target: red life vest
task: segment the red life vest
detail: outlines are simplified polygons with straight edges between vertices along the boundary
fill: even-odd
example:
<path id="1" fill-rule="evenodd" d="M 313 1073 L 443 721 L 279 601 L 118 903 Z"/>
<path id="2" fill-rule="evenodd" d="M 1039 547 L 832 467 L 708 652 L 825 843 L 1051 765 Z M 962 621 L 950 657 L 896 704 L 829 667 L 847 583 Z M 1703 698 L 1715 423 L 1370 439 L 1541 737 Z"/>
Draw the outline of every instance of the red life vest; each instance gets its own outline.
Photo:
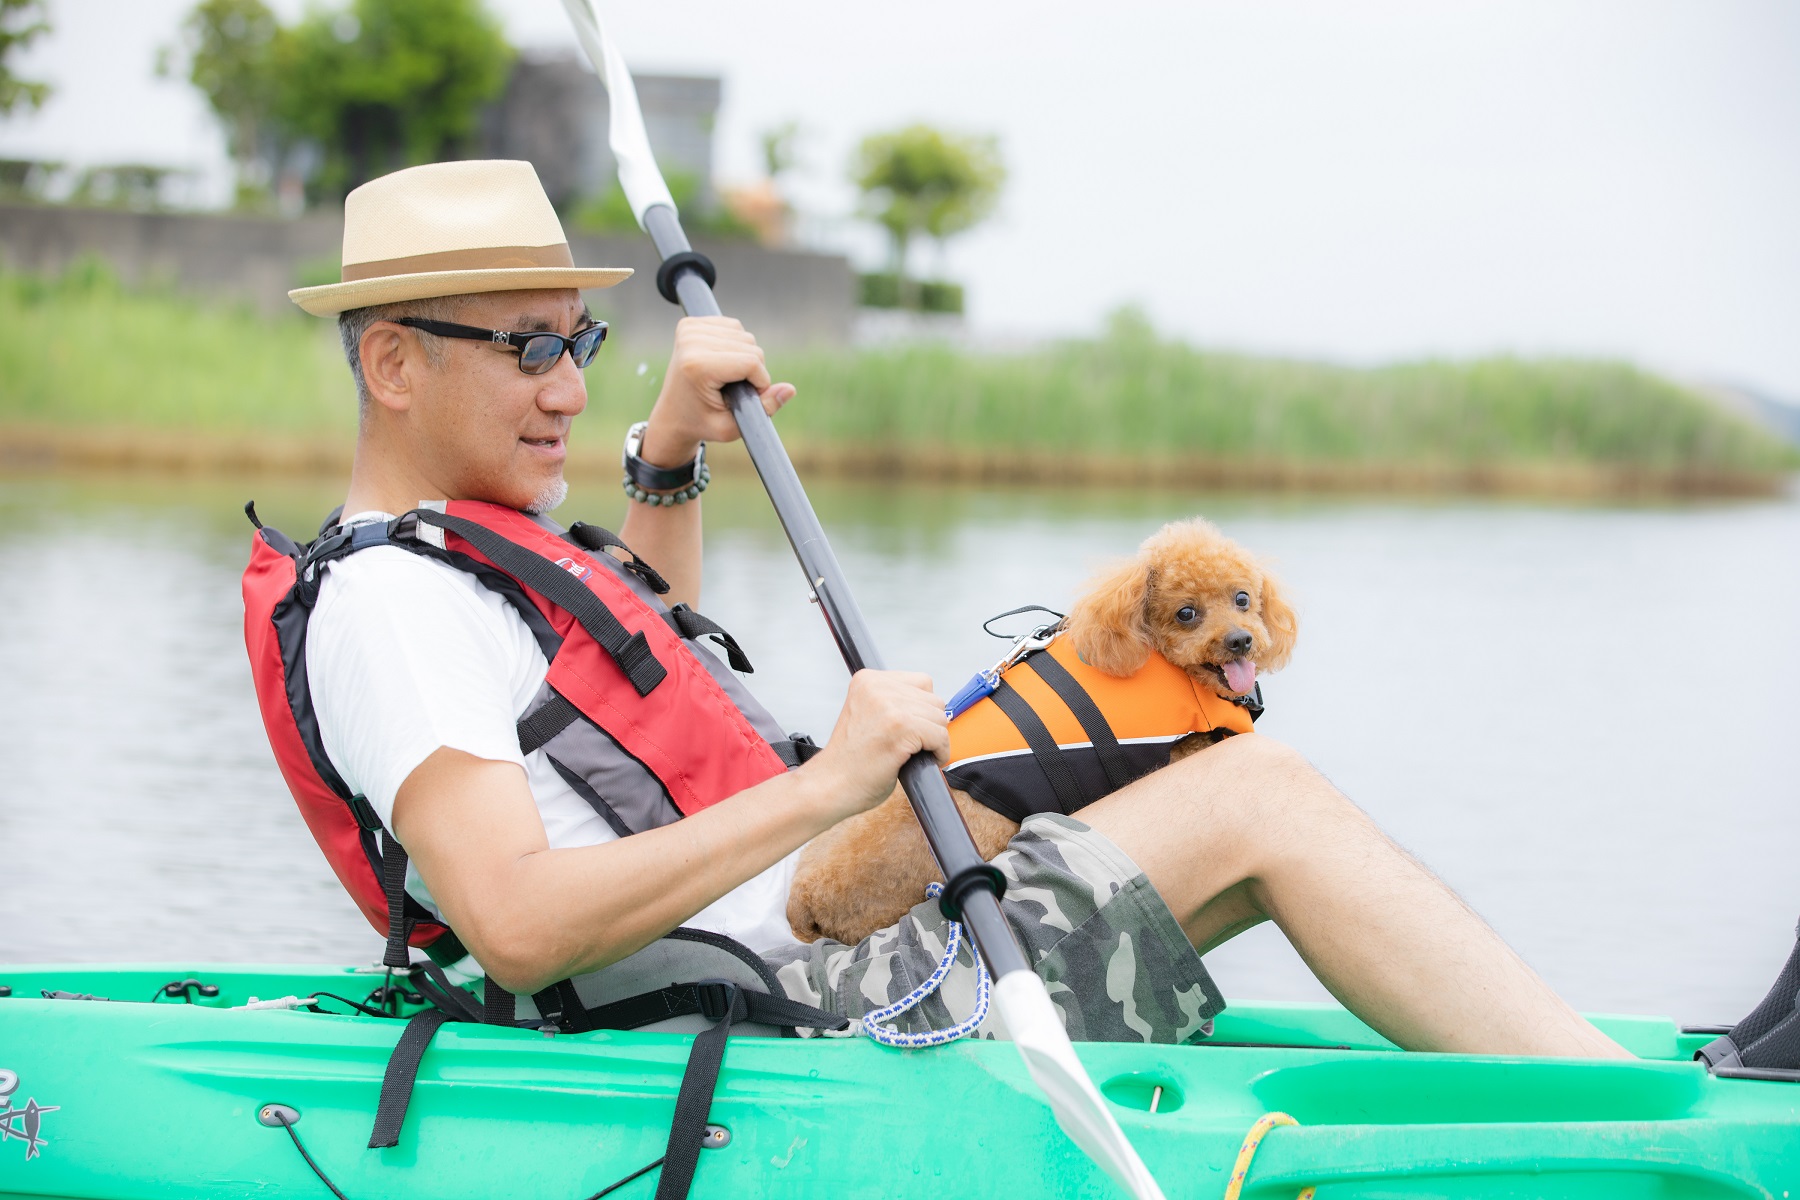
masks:
<path id="1" fill-rule="evenodd" d="M 446 926 L 404 892 L 405 856 L 366 801 L 348 788 L 325 754 L 306 676 L 305 633 L 326 563 L 369 546 L 394 545 L 465 570 L 509 600 L 531 628 L 550 664 L 545 684 L 519 723 L 522 752 L 544 748 L 563 777 L 624 837 L 691 814 L 795 766 L 810 744 L 790 742 L 733 675 L 692 640 L 706 634 L 720 640 L 739 669 L 749 668 L 730 636 L 686 607 L 664 608 L 655 596 L 668 587 L 642 562 L 623 563 L 603 550 L 622 544 L 608 532 L 577 523 L 566 536 L 513 509 L 481 502 L 454 501 L 417 510 L 388 522 L 329 528 L 306 546 L 259 522 L 243 584 L 246 642 L 263 721 L 280 770 L 309 828 L 341 882 L 376 929 L 388 935 L 390 965 L 404 965 L 408 943 L 445 962 L 463 953 Z"/>

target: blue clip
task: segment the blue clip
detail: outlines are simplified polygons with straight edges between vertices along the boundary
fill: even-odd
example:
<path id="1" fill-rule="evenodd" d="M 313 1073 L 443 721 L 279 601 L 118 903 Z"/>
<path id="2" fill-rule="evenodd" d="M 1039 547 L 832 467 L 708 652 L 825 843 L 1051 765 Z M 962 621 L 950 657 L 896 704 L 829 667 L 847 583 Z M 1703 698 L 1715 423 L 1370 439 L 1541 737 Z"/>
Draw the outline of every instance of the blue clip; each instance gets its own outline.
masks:
<path id="1" fill-rule="evenodd" d="M 976 673 L 948 702 L 945 709 L 947 719 L 952 720 L 975 704 L 991 695 L 997 688 L 999 680 L 998 672 L 991 670 Z"/>

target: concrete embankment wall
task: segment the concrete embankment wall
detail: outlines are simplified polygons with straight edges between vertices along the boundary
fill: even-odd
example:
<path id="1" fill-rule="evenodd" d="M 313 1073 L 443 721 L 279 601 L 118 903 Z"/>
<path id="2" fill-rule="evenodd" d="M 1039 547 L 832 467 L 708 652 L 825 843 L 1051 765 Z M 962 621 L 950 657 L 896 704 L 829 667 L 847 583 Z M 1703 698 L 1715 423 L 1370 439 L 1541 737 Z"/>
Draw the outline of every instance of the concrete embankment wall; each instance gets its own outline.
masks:
<path id="1" fill-rule="evenodd" d="M 141 213 L 46 206 L 0 205 L 0 259 L 13 269 L 57 273 L 85 253 L 97 253 L 129 284 L 166 283 L 186 292 L 248 302 L 269 313 L 295 312 L 284 293 L 338 262 L 342 231 L 341 215 L 311 215 L 294 220 L 214 214 Z M 749 243 L 700 241 L 696 246 L 713 258 L 719 270 L 718 296 L 726 312 L 738 317 L 767 344 L 788 346 L 848 343 L 855 313 L 855 279 L 847 260 L 838 256 L 771 250 Z M 647 237 L 573 237 L 570 242 L 577 264 L 633 267 L 637 274 L 621 286 L 588 294 L 590 305 L 624 339 L 666 345 L 679 312 L 657 293 L 654 282 L 656 255 Z"/>

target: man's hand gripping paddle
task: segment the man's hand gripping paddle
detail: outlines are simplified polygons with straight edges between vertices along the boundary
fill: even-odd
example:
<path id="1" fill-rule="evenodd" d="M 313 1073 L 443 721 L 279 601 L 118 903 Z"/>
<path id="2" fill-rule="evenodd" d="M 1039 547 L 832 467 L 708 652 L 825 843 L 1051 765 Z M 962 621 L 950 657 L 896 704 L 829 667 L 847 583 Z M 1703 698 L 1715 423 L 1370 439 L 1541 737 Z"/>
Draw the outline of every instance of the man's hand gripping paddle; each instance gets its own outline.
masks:
<path id="1" fill-rule="evenodd" d="M 947 915 L 964 922 L 996 982 L 992 991 L 999 1014 L 1063 1129 L 1089 1157 L 1139 1200 L 1161 1200 L 1162 1192 L 1125 1136 L 1076 1056 L 1041 980 L 1032 972 L 1002 916 L 997 900 L 1005 884 L 998 871 L 979 857 L 934 758 L 922 753 L 907 763 L 899 776 L 947 883 L 940 902 Z M 564 0 L 583 48 L 610 91 L 610 138 L 623 190 L 641 226 L 651 235 L 663 262 L 657 276 L 658 291 L 696 317 L 722 314 L 712 291 L 713 265 L 692 251 L 649 146 L 632 79 L 621 55 L 607 38 L 593 0 Z M 810 502 L 753 386 L 741 381 L 724 390 L 752 459 L 849 670 L 883 667 L 881 657 Z"/>

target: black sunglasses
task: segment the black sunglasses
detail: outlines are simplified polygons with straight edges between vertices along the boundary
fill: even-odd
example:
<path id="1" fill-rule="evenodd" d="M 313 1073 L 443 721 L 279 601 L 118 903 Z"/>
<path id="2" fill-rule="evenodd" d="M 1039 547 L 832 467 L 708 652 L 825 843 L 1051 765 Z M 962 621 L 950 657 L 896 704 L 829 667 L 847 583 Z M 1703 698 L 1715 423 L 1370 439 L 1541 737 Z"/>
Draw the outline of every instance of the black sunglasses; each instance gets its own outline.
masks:
<path id="1" fill-rule="evenodd" d="M 592 362 L 607 334 L 607 323 L 599 321 L 570 337 L 547 331 L 513 332 L 487 329 L 414 317 L 402 317 L 395 322 L 439 336 L 488 342 L 515 348 L 519 351 L 519 369 L 529 375 L 543 374 L 552 369 L 566 350 L 578 368 L 585 368 Z"/>

